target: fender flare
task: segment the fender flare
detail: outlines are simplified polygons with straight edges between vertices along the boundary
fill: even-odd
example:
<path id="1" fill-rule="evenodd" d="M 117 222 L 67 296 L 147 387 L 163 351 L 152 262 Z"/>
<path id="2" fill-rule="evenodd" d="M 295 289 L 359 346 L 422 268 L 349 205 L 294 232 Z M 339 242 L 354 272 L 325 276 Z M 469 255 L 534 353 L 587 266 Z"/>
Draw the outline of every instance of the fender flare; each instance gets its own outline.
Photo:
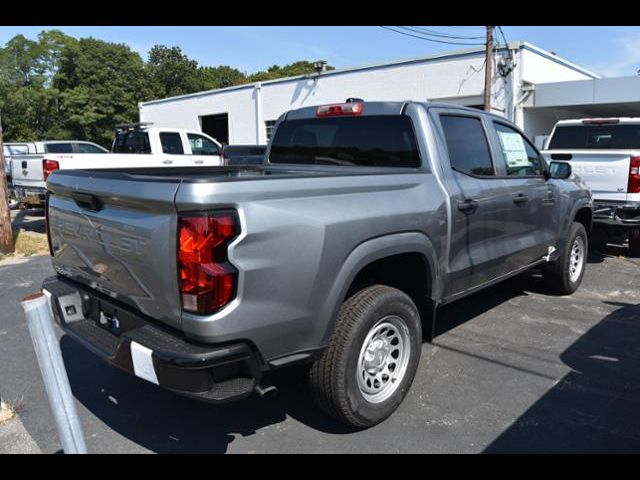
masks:
<path id="1" fill-rule="evenodd" d="M 359 272 L 367 265 L 375 261 L 394 255 L 408 253 L 417 253 L 423 255 L 426 263 L 427 275 L 431 286 L 430 291 L 430 297 L 433 298 L 438 295 L 438 283 L 439 275 L 436 251 L 432 242 L 427 235 L 422 232 L 413 231 L 390 234 L 370 239 L 355 247 L 348 255 L 336 276 L 332 287 L 328 294 L 321 317 L 327 319 L 323 324 L 324 331 L 321 336 L 323 346 L 328 344 L 339 310 L 353 281 Z"/>
<path id="2" fill-rule="evenodd" d="M 592 201 L 586 198 L 582 198 L 576 202 L 572 209 L 570 214 L 567 219 L 566 223 L 563 227 L 563 233 L 565 236 L 567 235 L 572 223 L 575 219 L 577 215 L 578 211 L 586 207 L 588 207 L 593 213 L 593 205 Z M 593 219 L 592 222 L 593 225 Z"/>

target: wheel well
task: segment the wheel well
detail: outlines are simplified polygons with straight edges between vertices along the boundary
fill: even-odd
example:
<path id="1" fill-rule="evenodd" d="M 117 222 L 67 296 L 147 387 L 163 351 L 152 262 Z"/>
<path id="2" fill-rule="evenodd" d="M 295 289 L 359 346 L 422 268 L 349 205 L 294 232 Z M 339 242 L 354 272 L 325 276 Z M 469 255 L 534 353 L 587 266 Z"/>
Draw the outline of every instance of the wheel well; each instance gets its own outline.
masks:
<path id="1" fill-rule="evenodd" d="M 425 319 L 431 312 L 430 305 L 431 287 L 429 263 L 423 254 L 415 252 L 394 255 L 377 260 L 363 267 L 356 276 L 349 287 L 346 298 L 371 285 L 378 284 L 394 287 L 404 292 L 412 299 L 419 311 L 421 318 Z"/>
<path id="2" fill-rule="evenodd" d="M 591 233 L 592 223 L 592 213 L 590 208 L 584 207 L 577 212 L 575 217 L 575 221 L 580 223 L 584 226 L 587 233 Z"/>

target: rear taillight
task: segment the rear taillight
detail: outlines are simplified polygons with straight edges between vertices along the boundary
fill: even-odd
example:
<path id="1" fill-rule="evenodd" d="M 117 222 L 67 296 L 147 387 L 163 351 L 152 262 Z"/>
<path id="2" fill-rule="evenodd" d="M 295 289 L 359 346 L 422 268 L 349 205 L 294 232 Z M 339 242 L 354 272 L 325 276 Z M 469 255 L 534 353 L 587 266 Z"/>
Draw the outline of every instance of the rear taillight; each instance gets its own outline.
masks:
<path id="1" fill-rule="evenodd" d="M 49 160 L 45 159 L 44 161 L 43 159 L 43 170 L 44 180 L 46 181 L 49 176 L 53 171 L 58 170 L 59 170 L 59 162 L 54 160 Z"/>
<path id="2" fill-rule="evenodd" d="M 178 219 L 178 259 L 179 279 L 183 310 L 201 314 L 210 314 L 222 308 L 234 298 L 237 284 L 237 270 L 228 262 L 227 251 L 228 245 L 240 232 L 238 217 L 236 211 L 222 211 L 200 216 L 183 216 Z"/>
<path id="3" fill-rule="evenodd" d="M 354 102 L 350 103 L 346 103 L 329 105 L 319 106 L 316 112 L 317 117 L 344 116 L 357 116 L 361 114 L 363 110 L 363 103 L 359 102 Z"/>
<path id="4" fill-rule="evenodd" d="M 629 177 L 628 182 L 628 186 L 627 193 L 640 193 L 640 156 L 630 157 Z"/>

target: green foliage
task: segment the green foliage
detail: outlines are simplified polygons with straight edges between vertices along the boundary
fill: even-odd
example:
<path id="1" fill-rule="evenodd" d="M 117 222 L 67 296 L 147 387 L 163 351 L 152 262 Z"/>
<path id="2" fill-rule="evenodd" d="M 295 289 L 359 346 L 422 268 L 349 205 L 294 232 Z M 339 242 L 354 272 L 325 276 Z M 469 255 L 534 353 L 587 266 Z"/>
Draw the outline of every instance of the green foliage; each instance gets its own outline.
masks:
<path id="1" fill-rule="evenodd" d="M 304 61 L 298 61 L 281 67 L 274 65 L 270 67 L 265 71 L 260 71 L 250 76 L 249 81 L 253 82 L 271 80 L 279 78 L 304 75 L 312 73 L 315 71 L 312 62 Z M 334 67 L 327 65 L 325 70 L 334 70 Z"/>
<path id="2" fill-rule="evenodd" d="M 168 47 L 160 45 L 155 45 L 150 50 L 145 68 L 154 96 L 161 98 L 180 95 L 197 91 L 201 88 L 201 78 L 199 72 L 197 61 L 191 60 L 185 55 L 184 55 L 179 47 Z"/>
<path id="3" fill-rule="evenodd" d="M 74 138 L 89 139 L 104 146 L 109 146 L 113 139 L 115 124 L 131 121 L 137 117 L 138 103 L 149 96 L 148 84 L 145 80 L 144 66 L 140 55 L 133 51 L 126 45 L 106 42 L 92 38 L 86 38 L 65 46 L 60 55 L 58 70 L 53 79 L 53 86 L 60 91 L 58 125 L 61 133 Z"/>
<path id="4" fill-rule="evenodd" d="M 233 86 L 246 83 L 307 74 L 314 71 L 312 62 L 300 61 L 281 67 L 274 65 L 265 71 L 247 74 L 230 66 L 203 67 L 186 56 L 179 47 L 155 45 L 150 51 L 146 62 L 126 45 L 89 38 L 75 39 L 58 30 L 42 31 L 34 41 L 18 35 L 9 40 L 0 51 L 0 110 L 5 141 L 21 141 L 51 139 L 76 139 L 93 141 L 107 147 L 112 143 L 115 124 L 136 121 L 138 117 L 138 103 L 147 100 Z"/>
<path id="5" fill-rule="evenodd" d="M 200 67 L 199 72 L 202 82 L 203 90 L 207 90 L 230 87 L 231 86 L 247 83 L 248 80 L 245 74 L 238 70 L 229 66 L 222 65 L 217 67 Z"/>

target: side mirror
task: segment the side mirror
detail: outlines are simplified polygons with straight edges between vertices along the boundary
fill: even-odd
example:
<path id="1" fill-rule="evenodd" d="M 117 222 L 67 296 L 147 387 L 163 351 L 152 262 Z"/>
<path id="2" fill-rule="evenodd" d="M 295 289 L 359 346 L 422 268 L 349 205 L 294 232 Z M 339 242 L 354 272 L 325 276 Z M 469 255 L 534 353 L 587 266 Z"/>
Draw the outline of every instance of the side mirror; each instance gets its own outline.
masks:
<path id="1" fill-rule="evenodd" d="M 572 174 L 572 170 L 571 166 L 568 162 L 556 161 L 552 161 L 549 166 L 549 170 L 551 178 L 558 179 L 568 179 Z"/>

